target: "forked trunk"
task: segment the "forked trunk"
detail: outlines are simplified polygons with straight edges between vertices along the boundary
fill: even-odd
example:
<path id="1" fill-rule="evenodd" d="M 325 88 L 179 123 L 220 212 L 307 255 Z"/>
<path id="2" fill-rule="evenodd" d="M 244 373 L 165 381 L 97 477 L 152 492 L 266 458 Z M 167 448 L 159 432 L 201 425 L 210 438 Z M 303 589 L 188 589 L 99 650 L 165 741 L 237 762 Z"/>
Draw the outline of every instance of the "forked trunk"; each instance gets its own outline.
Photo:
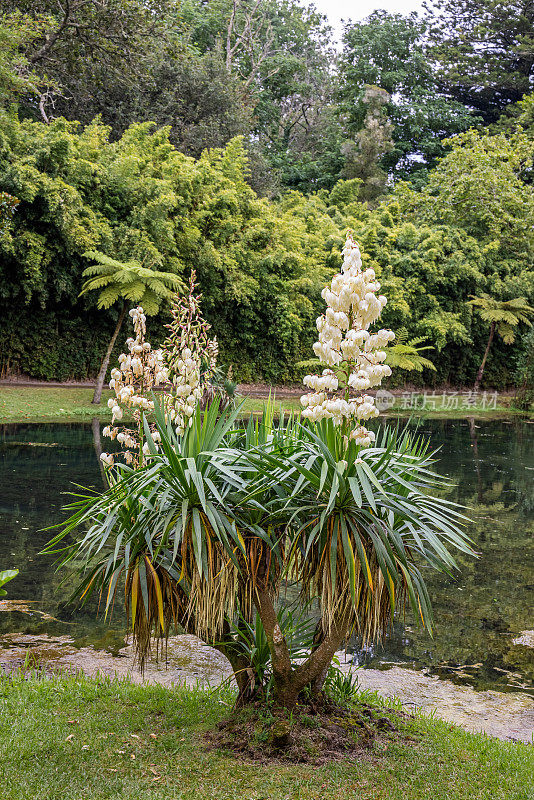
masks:
<path id="1" fill-rule="evenodd" d="M 350 617 L 350 609 L 346 610 L 316 642 L 314 648 L 307 659 L 296 667 L 292 666 L 288 647 L 280 629 L 273 603 L 267 588 L 256 587 L 256 607 L 265 631 L 270 650 L 274 683 L 274 697 L 277 705 L 290 711 L 294 709 L 300 694 L 307 686 L 311 689 L 312 697 L 320 695 L 330 665 L 335 653 L 342 645 L 347 636 Z"/>
<path id="2" fill-rule="evenodd" d="M 112 351 L 121 328 L 126 314 L 126 303 L 124 303 L 118 318 L 117 324 L 103 360 L 101 366 L 96 382 L 95 389 L 92 401 L 93 404 L 100 404 L 105 378 L 109 363 Z"/>
<path id="3" fill-rule="evenodd" d="M 475 380 L 474 387 L 474 391 L 478 392 L 483 375 L 487 359 L 494 335 L 496 326 L 494 321 L 492 322 L 490 328 L 490 332 L 485 352 Z"/>

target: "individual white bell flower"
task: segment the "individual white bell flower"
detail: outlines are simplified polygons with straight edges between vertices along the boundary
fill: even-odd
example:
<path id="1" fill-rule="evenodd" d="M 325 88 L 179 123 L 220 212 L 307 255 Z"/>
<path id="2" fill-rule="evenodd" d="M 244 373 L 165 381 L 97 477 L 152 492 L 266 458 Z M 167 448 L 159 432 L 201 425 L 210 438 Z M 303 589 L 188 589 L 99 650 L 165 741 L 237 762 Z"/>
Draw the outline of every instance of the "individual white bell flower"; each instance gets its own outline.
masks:
<path id="1" fill-rule="evenodd" d="M 143 374 L 143 366 L 142 362 L 140 358 L 136 356 L 131 361 L 131 368 L 133 372 L 136 376 Z"/>
<path id="2" fill-rule="evenodd" d="M 100 456 L 100 460 L 108 467 L 109 467 L 113 466 L 114 462 L 114 456 L 111 454 L 107 454 L 109 453 L 102 452 Z"/>

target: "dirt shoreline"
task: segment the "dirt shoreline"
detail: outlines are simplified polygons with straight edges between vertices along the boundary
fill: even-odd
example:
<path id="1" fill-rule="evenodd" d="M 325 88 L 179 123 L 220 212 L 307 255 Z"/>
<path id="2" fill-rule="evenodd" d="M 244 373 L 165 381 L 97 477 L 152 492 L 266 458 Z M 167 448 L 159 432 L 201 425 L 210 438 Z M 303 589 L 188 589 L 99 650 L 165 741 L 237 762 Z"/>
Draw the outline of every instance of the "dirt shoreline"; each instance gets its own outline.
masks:
<path id="1" fill-rule="evenodd" d="M 284 397 L 300 397 L 306 389 L 301 384 L 285 385 L 275 385 L 263 383 L 242 383 L 237 386 L 240 395 L 256 398 L 267 398 L 271 394 L 275 394 L 277 398 Z M 94 388 L 94 381 L 71 381 L 61 382 L 41 381 L 22 376 L 18 377 L 0 378 L 0 387 L 5 388 L 11 387 L 22 388 Z M 464 386 L 417 387 L 408 384 L 401 388 L 387 389 L 392 395 L 399 397 L 408 392 L 413 392 L 421 394 L 435 392 L 437 396 L 443 393 L 459 393 L 472 391 L 472 387 Z M 488 394 L 496 394 L 500 397 L 512 397 L 515 393 L 516 389 L 509 389 L 498 391 L 487 387 L 484 391 Z"/>

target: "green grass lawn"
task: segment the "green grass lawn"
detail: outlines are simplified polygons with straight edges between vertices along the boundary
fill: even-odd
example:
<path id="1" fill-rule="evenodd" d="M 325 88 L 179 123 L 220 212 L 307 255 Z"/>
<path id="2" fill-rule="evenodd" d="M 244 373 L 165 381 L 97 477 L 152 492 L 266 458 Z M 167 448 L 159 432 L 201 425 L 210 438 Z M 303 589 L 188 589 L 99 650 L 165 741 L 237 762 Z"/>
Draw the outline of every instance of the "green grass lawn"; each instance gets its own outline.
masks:
<path id="1" fill-rule="evenodd" d="M 110 419 L 111 415 L 107 405 L 107 399 L 112 395 L 108 389 L 103 393 L 102 402 L 98 407 L 91 404 L 93 392 L 92 388 L 75 387 L 37 387 L 13 385 L 0 387 L 0 422 L 90 421 L 94 416 L 104 421 Z M 510 408 L 510 397 L 499 398 L 496 408 L 479 406 L 472 408 L 465 408 L 460 401 L 457 408 L 443 407 L 442 397 L 438 396 L 429 407 L 421 408 L 422 402 L 414 402 L 414 408 L 405 408 L 402 398 L 398 399 L 394 408 L 388 411 L 389 416 L 415 416 L 425 418 L 434 417 L 463 418 L 470 416 L 485 418 L 514 415 L 520 413 Z M 261 399 L 248 397 L 244 401 L 244 413 L 261 412 L 265 402 Z M 300 409 L 299 396 L 279 400 L 280 407 L 287 411 L 295 411 Z M 418 396 L 422 401 L 423 395 Z"/>
<path id="2" fill-rule="evenodd" d="M 410 741 L 389 739 L 360 759 L 334 761 L 323 766 L 245 763 L 233 756 L 205 749 L 201 734 L 228 713 L 233 696 L 155 686 L 145 687 L 123 682 L 74 676 L 41 680 L 19 676 L 0 679 L 0 798 L 8 800 L 230 800 L 421 800 L 533 800 L 534 746 L 504 742 L 481 735 L 473 735 L 441 721 L 418 716 L 408 723 Z"/>

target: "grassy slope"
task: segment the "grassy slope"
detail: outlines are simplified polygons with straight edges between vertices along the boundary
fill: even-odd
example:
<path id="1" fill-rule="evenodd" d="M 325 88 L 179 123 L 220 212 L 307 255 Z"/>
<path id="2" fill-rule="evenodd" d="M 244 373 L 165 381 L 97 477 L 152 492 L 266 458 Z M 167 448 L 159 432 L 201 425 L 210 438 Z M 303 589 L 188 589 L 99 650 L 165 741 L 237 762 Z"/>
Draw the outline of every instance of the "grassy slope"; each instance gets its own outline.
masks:
<path id="1" fill-rule="evenodd" d="M 93 390 L 89 388 L 71 387 L 27 387 L 14 385 L 0 387 L 0 423 L 16 422 L 63 421 L 89 421 L 96 416 L 103 420 L 109 420 L 111 416 L 106 404 L 111 391 L 104 392 L 101 405 L 95 406 L 91 404 Z M 417 410 L 412 413 L 419 417 L 436 417 L 463 418 L 470 416 L 488 418 L 516 413 L 507 406 L 499 405 L 496 410 L 471 409 L 441 410 L 438 401 L 436 411 Z M 243 412 L 261 411 L 265 401 L 257 398 L 246 398 Z M 300 406 L 298 397 L 281 400 L 281 406 L 286 410 L 298 410 Z M 391 413 L 409 416 L 410 412 L 396 409 Z"/>
<path id="2" fill-rule="evenodd" d="M 127 683 L 74 676 L 50 680 L 0 679 L 0 796 L 5 800 L 164 800 L 328 800 L 351 798 L 366 800 L 532 800 L 532 775 L 534 771 L 534 747 L 472 735 L 446 723 L 419 717 L 409 724 L 415 741 L 399 743 L 392 740 L 386 748 L 359 761 L 338 761 L 319 767 L 304 765 L 254 765 L 218 752 L 207 752 L 198 737 L 228 712 L 229 695 L 223 704 L 217 696 L 199 691 L 169 690 L 159 686 L 141 687 Z"/>

